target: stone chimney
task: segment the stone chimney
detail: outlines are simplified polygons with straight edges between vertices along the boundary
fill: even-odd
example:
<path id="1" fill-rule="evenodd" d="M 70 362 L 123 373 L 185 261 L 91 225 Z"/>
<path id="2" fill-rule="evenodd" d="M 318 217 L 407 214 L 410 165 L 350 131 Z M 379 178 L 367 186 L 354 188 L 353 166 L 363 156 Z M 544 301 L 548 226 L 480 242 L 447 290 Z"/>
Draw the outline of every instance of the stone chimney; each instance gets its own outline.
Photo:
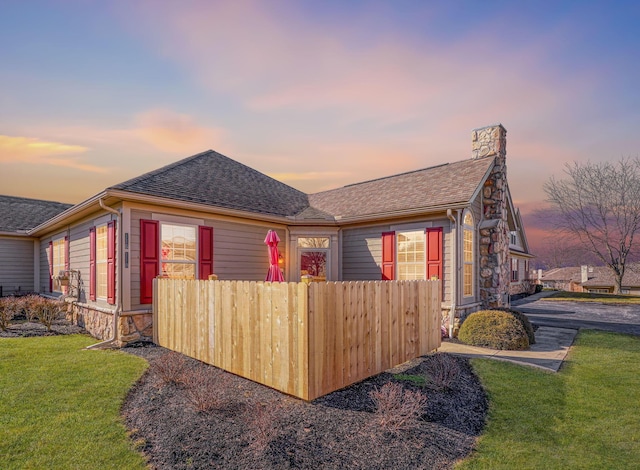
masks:
<path id="1" fill-rule="evenodd" d="M 506 129 L 500 124 L 472 130 L 472 159 L 494 158 L 494 164 L 490 174 L 484 184 L 482 195 L 482 218 L 479 225 L 480 273 L 480 296 L 484 308 L 509 306 L 510 269 L 509 246 L 509 231 L 507 217 L 506 143 Z"/>
<path id="2" fill-rule="evenodd" d="M 475 159 L 497 156 L 503 158 L 506 156 L 506 129 L 500 124 L 489 126 L 477 129 L 472 131 L 472 158 Z"/>
<path id="3" fill-rule="evenodd" d="M 589 269 L 587 265 L 582 265 L 581 268 L 581 283 L 584 283 L 588 281 L 588 275 Z"/>

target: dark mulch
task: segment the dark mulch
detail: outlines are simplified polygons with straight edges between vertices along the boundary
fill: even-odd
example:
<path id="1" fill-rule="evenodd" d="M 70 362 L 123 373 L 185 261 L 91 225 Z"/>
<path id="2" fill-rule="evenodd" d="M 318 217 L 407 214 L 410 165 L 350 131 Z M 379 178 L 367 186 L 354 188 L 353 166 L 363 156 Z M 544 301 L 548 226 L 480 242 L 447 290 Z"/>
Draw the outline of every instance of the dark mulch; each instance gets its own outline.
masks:
<path id="1" fill-rule="evenodd" d="M 6 331 L 0 330 L 0 337 L 8 338 L 15 337 L 51 336 L 56 335 L 79 334 L 86 334 L 87 332 L 81 327 L 73 324 L 66 320 L 62 319 L 60 320 L 55 320 L 52 325 L 51 331 L 48 331 L 46 327 L 40 323 L 23 320 L 19 320 L 9 325 Z"/>
<path id="2" fill-rule="evenodd" d="M 452 357 L 459 367 L 459 372 L 449 390 L 437 391 L 395 378 L 389 371 L 308 403 L 282 394 L 272 389 L 233 375 L 189 358 L 185 359 L 185 368 L 193 375 L 216 375 L 216 386 L 209 389 L 215 397 L 216 406 L 206 412 L 197 412 L 189 398 L 187 385 L 163 382 L 157 372 L 157 360 L 168 351 L 163 348 L 147 345 L 124 350 L 149 360 L 151 366 L 130 392 L 123 406 L 122 412 L 134 444 L 146 454 L 152 467 L 159 469 L 193 469 L 212 468 L 255 469 L 390 469 L 434 469 L 451 468 L 456 461 L 468 455 L 483 427 L 488 405 L 486 395 L 466 359 Z M 428 396 L 428 405 L 416 428 L 393 435 L 382 426 L 374 425 L 373 403 L 368 393 L 390 381 L 400 383 L 407 389 L 420 391 Z M 405 374 L 421 374 L 428 368 L 434 356 L 430 354 L 393 371 Z"/>

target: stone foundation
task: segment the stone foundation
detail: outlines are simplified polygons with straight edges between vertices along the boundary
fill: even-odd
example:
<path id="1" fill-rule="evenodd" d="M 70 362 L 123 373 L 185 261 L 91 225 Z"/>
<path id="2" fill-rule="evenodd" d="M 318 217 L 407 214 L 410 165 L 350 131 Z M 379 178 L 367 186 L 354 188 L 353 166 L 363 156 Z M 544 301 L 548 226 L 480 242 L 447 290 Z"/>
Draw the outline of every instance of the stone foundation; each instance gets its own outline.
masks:
<path id="1" fill-rule="evenodd" d="M 86 330 L 94 337 L 100 340 L 107 340 L 113 337 L 113 312 L 83 304 L 74 303 L 70 304 L 66 317 L 68 321 L 82 327 Z M 148 312 L 128 312 L 121 315 L 118 319 L 118 338 L 117 345 L 121 347 L 129 343 L 137 341 L 153 341 L 153 324 L 152 313 Z"/>
<path id="2" fill-rule="evenodd" d="M 122 344 L 126 344 L 136 341 L 153 341 L 153 320 L 152 313 L 136 313 L 134 314 L 126 313 L 119 318 L 118 332 L 119 340 Z"/>

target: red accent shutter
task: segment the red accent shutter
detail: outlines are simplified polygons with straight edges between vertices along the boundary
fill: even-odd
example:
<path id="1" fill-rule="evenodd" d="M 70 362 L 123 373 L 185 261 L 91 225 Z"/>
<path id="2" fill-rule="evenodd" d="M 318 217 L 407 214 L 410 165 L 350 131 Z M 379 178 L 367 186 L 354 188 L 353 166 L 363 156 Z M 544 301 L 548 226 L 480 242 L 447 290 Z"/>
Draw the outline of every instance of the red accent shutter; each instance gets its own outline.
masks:
<path id="1" fill-rule="evenodd" d="M 115 304 L 116 290 L 116 277 L 115 273 L 116 263 L 116 221 L 110 221 L 107 226 L 107 302 L 110 304 Z"/>
<path id="2" fill-rule="evenodd" d="M 384 232 L 382 235 L 382 280 L 395 280 L 395 232 Z"/>
<path id="3" fill-rule="evenodd" d="M 429 281 L 435 275 L 438 279 L 442 279 L 443 259 L 443 250 L 442 248 L 443 232 L 442 226 L 437 228 L 426 228 L 426 241 L 427 251 L 426 255 L 427 263 L 427 270 L 426 274 Z"/>
<path id="4" fill-rule="evenodd" d="M 67 272 L 70 268 L 70 249 L 69 240 L 68 236 L 65 236 L 64 241 L 64 253 L 65 265 L 65 269 Z M 68 294 L 69 290 L 69 286 L 65 286 L 62 291 L 66 294 Z"/>
<path id="5" fill-rule="evenodd" d="M 49 293 L 53 292 L 53 242 L 51 241 L 50 240 L 48 250 L 49 272 L 50 273 L 49 280 Z"/>
<path id="6" fill-rule="evenodd" d="M 198 278 L 206 280 L 210 274 L 213 274 L 213 227 L 199 226 L 199 257 L 198 261 L 199 267 L 199 274 Z"/>
<path id="7" fill-rule="evenodd" d="M 140 241 L 140 257 L 141 261 L 140 284 L 140 304 L 149 304 L 153 302 L 153 279 L 159 274 L 159 222 L 151 220 L 141 220 Z"/>
<path id="8" fill-rule="evenodd" d="M 95 301 L 96 299 L 96 228 L 91 226 L 89 234 L 90 250 L 89 273 L 89 296 L 90 300 Z"/>

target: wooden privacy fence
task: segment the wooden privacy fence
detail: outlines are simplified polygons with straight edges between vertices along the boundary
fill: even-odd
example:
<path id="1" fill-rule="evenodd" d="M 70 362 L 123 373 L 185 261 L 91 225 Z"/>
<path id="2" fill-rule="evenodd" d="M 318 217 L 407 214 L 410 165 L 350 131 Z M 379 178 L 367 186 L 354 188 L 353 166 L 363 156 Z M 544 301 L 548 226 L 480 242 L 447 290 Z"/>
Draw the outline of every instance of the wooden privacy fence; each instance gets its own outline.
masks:
<path id="1" fill-rule="evenodd" d="M 311 400 L 369 377 L 438 348 L 441 335 L 440 281 L 374 281 L 305 283 L 155 279 L 154 284 L 154 340 L 156 344 L 192 357 L 225 370 L 306 400 Z"/>

